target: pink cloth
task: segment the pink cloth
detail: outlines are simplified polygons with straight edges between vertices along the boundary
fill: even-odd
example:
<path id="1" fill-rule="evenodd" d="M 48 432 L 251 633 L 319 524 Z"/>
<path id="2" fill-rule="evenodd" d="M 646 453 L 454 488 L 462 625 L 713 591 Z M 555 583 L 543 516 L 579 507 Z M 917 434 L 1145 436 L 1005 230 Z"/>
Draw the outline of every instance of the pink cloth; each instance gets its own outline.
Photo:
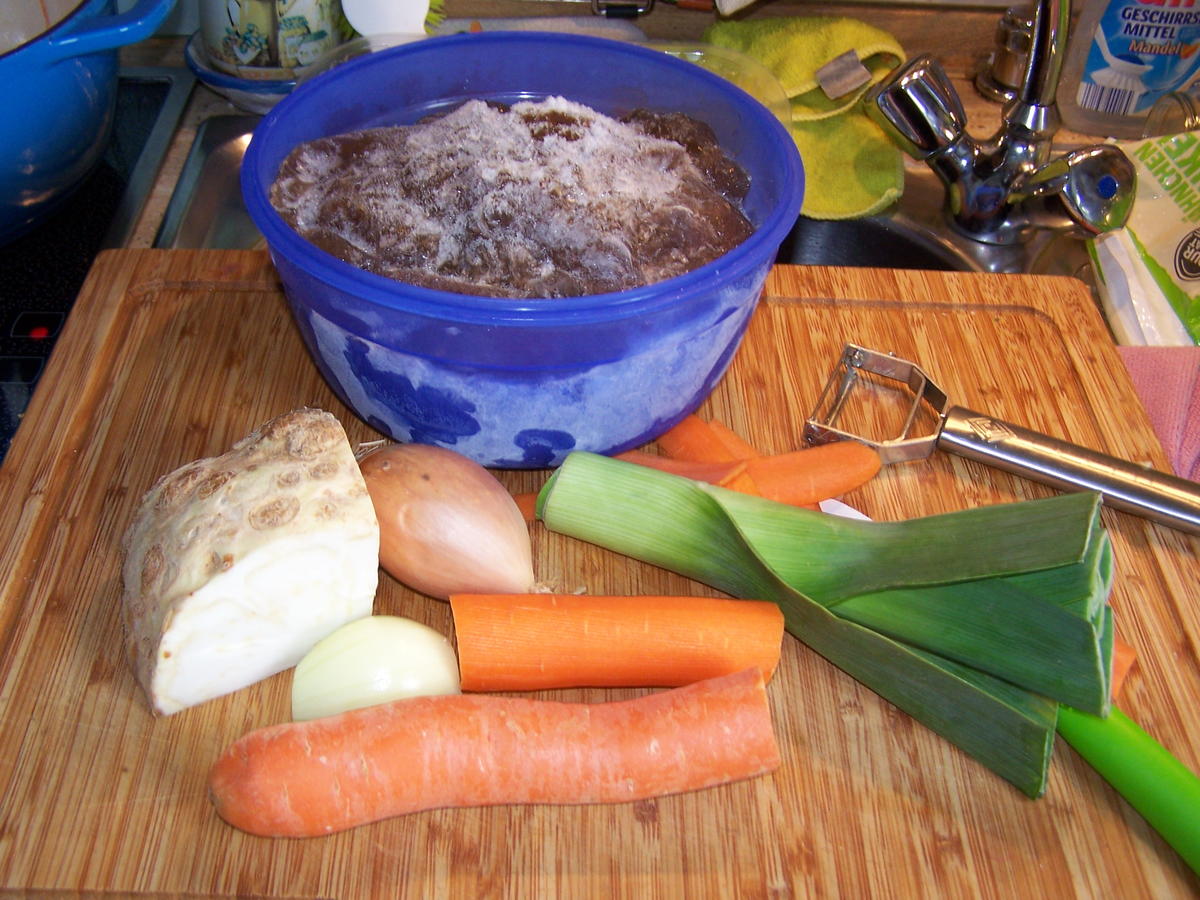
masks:
<path id="1" fill-rule="evenodd" d="M 1118 349 L 1158 437 L 1167 453 L 1176 474 L 1189 479 L 1200 481 L 1200 347 L 1160 347 L 1120 346 Z"/>

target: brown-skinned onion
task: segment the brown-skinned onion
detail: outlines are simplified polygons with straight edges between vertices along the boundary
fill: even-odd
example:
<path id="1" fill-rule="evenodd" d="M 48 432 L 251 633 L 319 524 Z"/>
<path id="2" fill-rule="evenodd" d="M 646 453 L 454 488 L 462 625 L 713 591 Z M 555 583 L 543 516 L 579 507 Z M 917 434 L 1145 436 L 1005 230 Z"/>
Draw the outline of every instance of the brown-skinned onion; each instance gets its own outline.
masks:
<path id="1" fill-rule="evenodd" d="M 358 461 L 380 525 L 380 564 L 387 573 L 414 590 L 444 600 L 454 593 L 523 593 L 536 588 L 528 526 L 510 493 L 485 467 L 451 450 L 426 444 L 386 444 L 363 455 Z"/>

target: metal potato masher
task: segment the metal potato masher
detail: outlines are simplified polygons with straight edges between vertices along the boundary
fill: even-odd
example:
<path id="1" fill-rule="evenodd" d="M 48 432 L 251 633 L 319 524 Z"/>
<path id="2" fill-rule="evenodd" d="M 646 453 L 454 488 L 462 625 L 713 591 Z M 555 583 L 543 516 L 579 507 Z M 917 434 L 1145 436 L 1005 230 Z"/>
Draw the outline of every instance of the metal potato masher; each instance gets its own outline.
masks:
<path id="1" fill-rule="evenodd" d="M 876 449 L 885 464 L 924 459 L 937 448 L 1064 490 L 1091 490 L 1101 493 L 1105 504 L 1183 531 L 1200 534 L 1200 484 L 1083 448 L 950 403 L 946 394 L 914 363 L 848 342 L 828 380 L 811 416 L 805 422 L 804 439 L 814 445 L 844 439 L 860 440 Z M 852 394 L 884 394 L 884 403 L 862 404 L 854 412 L 865 425 L 898 424 L 896 438 L 874 439 L 845 429 L 841 424 L 852 404 Z M 899 391 L 906 393 L 907 409 L 889 397 Z M 922 426 L 929 433 L 912 436 Z"/>

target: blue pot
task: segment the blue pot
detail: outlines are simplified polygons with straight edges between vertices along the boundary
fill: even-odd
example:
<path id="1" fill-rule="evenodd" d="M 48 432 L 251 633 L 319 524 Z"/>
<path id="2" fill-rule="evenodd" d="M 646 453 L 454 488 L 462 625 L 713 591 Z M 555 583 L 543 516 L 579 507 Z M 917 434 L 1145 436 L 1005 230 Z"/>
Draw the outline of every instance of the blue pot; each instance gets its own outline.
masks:
<path id="1" fill-rule="evenodd" d="M 51 214 L 89 174 L 102 156 L 111 130 L 116 94 L 119 47 L 140 41 L 154 32 L 173 7 L 175 0 L 140 0 L 126 13 L 114 14 L 115 0 L 86 0 L 73 13 L 57 25 L 0 57 L 0 170 L 0 245 L 15 239 Z"/>

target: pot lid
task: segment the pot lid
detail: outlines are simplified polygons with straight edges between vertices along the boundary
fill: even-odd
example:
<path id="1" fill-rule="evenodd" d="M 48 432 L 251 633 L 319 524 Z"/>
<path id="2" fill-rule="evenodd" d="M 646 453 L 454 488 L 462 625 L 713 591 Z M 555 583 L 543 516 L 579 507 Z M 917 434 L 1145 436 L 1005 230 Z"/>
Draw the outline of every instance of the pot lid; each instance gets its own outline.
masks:
<path id="1" fill-rule="evenodd" d="M 3 3 L 0 7 L 0 54 L 6 53 L 36 38 L 60 23 L 83 4 L 83 0 L 40 0 L 40 2 Z"/>

